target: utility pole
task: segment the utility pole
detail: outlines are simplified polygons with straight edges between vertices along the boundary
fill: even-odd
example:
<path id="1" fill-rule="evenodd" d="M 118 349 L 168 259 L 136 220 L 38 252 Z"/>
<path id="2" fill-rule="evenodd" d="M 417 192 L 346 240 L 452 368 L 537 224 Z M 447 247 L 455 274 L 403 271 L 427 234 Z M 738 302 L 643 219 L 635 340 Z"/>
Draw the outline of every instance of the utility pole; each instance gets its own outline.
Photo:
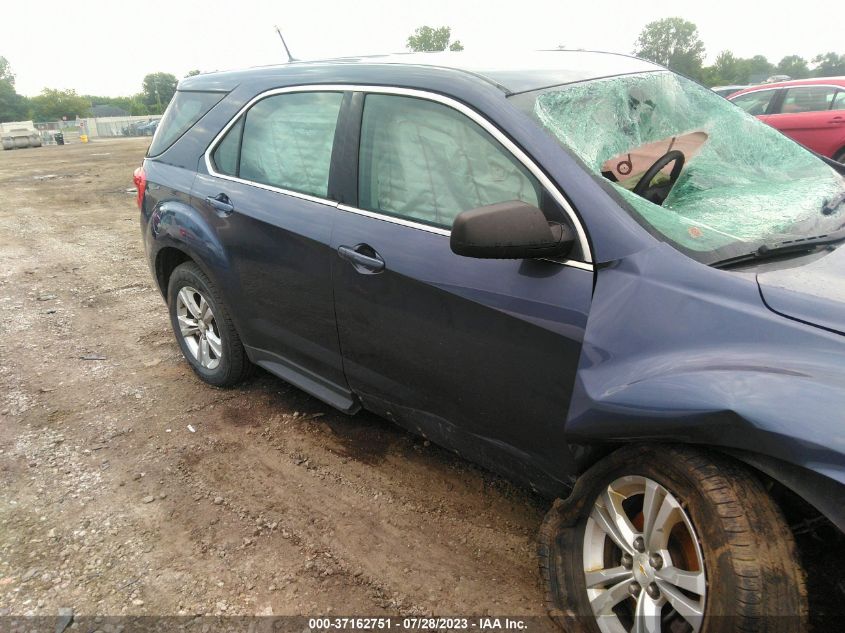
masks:
<path id="1" fill-rule="evenodd" d="M 162 107 L 158 85 L 158 81 L 156 76 L 154 74 L 153 79 L 154 90 L 156 97 L 158 109 L 158 113 L 161 114 L 162 112 Z"/>

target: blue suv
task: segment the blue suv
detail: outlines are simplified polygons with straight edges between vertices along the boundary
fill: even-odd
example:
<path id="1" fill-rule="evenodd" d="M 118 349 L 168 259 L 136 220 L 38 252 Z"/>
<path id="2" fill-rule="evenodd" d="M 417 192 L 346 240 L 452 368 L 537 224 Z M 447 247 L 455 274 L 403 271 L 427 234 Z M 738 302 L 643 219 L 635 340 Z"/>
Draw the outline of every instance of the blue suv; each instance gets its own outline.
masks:
<path id="1" fill-rule="evenodd" d="M 135 176 L 145 249 L 183 354 L 200 379 L 215 386 L 233 386 L 258 365 L 349 415 L 364 407 L 556 500 L 541 529 L 538 548 L 549 613 L 568 630 L 618 632 L 802 631 L 808 624 L 808 583 L 789 524 L 794 518 L 831 527 L 827 556 L 842 559 L 845 519 L 845 320 L 845 167 L 811 153 L 703 87 L 650 62 L 606 53 L 555 51 L 498 60 L 461 53 L 406 55 L 307 62 L 183 79 Z"/>

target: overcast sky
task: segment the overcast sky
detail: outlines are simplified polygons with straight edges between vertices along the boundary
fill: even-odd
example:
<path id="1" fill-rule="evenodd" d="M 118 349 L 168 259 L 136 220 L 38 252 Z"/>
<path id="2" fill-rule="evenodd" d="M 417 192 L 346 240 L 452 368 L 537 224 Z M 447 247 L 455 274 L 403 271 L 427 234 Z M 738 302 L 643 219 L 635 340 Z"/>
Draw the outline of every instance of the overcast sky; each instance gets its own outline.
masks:
<path id="1" fill-rule="evenodd" d="M 724 48 L 744 57 L 762 54 L 775 63 L 788 53 L 810 58 L 821 51 L 845 52 L 840 21 L 836 19 L 833 0 L 802 0 L 784 20 L 758 0 L 676 0 L 660 2 L 605 0 L 498 0 L 476 1 L 448 0 L 299 0 L 290 3 L 279 0 L 147 0 L 135 2 L 85 0 L 29 2 L 5 0 L 0 7 L 0 54 L 8 59 L 17 76 L 17 91 L 32 97 L 46 87 L 76 89 L 80 94 L 127 95 L 139 92 L 144 74 L 160 71 L 170 72 L 181 78 L 191 69 L 211 71 L 283 62 L 283 51 L 272 25 L 279 24 L 294 55 L 302 59 L 404 51 L 407 37 L 420 25 L 451 25 L 453 35 L 468 49 L 532 50 L 552 47 L 583 48 L 630 53 L 641 27 L 652 20 L 677 15 L 696 23 L 710 62 Z"/>

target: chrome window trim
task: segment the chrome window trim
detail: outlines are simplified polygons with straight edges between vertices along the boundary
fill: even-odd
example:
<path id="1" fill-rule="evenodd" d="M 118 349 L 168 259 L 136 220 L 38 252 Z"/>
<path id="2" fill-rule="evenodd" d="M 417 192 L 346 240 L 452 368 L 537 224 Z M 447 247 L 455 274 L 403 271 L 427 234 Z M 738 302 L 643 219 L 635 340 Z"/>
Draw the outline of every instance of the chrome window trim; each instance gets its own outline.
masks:
<path id="1" fill-rule="evenodd" d="M 566 213 L 577 236 L 585 261 L 565 260 L 568 265 L 592 270 L 592 255 L 585 231 L 578 217 L 564 196 L 532 159 L 492 123 L 479 113 L 453 98 L 429 91 L 388 86 L 347 84 L 308 84 L 271 89 L 257 95 L 248 101 L 231 119 L 215 137 L 204 154 L 205 164 L 209 175 L 330 206 L 343 210 L 446 236 L 451 234 L 450 230 L 419 223 L 372 211 L 368 211 L 315 196 L 259 183 L 216 172 L 211 156 L 231 127 L 258 101 L 275 95 L 300 92 L 360 92 L 415 97 L 443 104 L 463 114 L 479 125 L 503 146 L 534 176 Z"/>
<path id="2" fill-rule="evenodd" d="M 343 211 L 352 213 L 378 220 L 392 223 L 428 232 L 450 238 L 451 230 L 413 221 L 407 219 L 376 212 L 360 209 L 349 205 L 339 204 L 337 208 Z M 546 261 L 590 271 L 594 270 L 593 264 L 569 259 L 557 259 L 539 258 Z"/>
<path id="3" fill-rule="evenodd" d="M 449 237 L 451 234 L 451 230 L 440 227 L 415 221 L 401 217 L 389 215 L 381 212 L 366 210 L 343 204 L 339 204 L 338 209 L 343 211 L 389 222 L 396 224 L 429 232 Z"/>
<path id="4" fill-rule="evenodd" d="M 772 88 L 774 87 L 761 87 L 741 92 L 743 94 L 733 95 L 729 95 L 730 98 L 726 99 L 733 103 L 737 98 L 753 94 L 758 92 L 767 91 L 775 92 L 779 90 L 785 90 L 787 87 Z"/>
<path id="5" fill-rule="evenodd" d="M 734 97 L 728 100 L 732 101 L 739 97 L 758 92 L 766 90 L 771 91 L 782 90 L 786 88 L 785 86 L 778 87 L 768 86 L 760 86 L 754 88 L 742 91 L 742 94 L 732 95 L 730 96 Z"/>
<path id="6" fill-rule="evenodd" d="M 831 84 L 796 84 L 798 85 L 776 86 L 759 86 L 742 92 L 742 94 L 736 96 L 727 100 L 733 102 L 736 98 L 767 90 L 772 91 L 788 90 L 794 88 L 811 88 L 815 87 L 834 88 L 840 90 L 845 91 L 845 85 Z"/>
<path id="7" fill-rule="evenodd" d="M 800 88 L 833 88 L 834 90 L 832 99 L 829 108 L 826 110 L 809 110 L 797 112 L 777 112 L 767 116 L 793 115 L 800 114 L 805 114 L 821 112 L 833 112 L 832 107 L 836 99 L 836 96 L 839 91 L 845 91 L 845 86 L 842 86 L 834 84 L 801 84 L 795 85 L 785 86 L 780 89 L 787 91 L 791 89 Z M 782 101 L 781 106 L 784 105 Z"/>

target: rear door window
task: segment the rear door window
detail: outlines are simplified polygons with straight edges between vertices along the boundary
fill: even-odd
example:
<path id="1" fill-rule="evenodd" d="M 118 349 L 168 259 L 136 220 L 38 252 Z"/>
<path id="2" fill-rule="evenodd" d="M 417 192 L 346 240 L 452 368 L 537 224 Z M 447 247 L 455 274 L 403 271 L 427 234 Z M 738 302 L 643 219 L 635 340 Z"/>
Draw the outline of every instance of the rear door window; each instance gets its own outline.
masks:
<path id="1" fill-rule="evenodd" d="M 757 116 L 766 114 L 770 103 L 776 92 L 775 90 L 761 90 L 744 94 L 730 100 L 749 114 Z"/>
<path id="2" fill-rule="evenodd" d="M 463 211 L 500 202 L 520 200 L 540 208 L 541 186 L 524 166 L 479 125 L 461 113 L 442 104 L 418 98 L 391 95 L 371 94 L 366 97 L 362 123 L 359 162 L 359 206 L 363 209 L 379 212 L 449 229 L 455 217 Z"/>
<path id="3" fill-rule="evenodd" d="M 326 198 L 334 136 L 343 96 L 343 92 L 306 92 L 302 93 L 286 93 L 265 98 L 253 106 L 247 113 L 244 123 L 237 176 L 242 179 L 300 193 Z M 225 165 L 232 165 L 225 149 L 219 159 L 215 156 L 215 164 L 218 160 Z M 235 134 L 229 134 L 218 150 Z"/>
<path id="4" fill-rule="evenodd" d="M 214 92 L 177 91 L 167 108 L 160 122 L 146 156 L 156 156 L 162 153 L 175 143 L 175 141 L 191 128 L 195 124 L 223 98 L 224 93 Z"/>
<path id="5" fill-rule="evenodd" d="M 784 114 L 825 111 L 830 109 L 837 88 L 825 86 L 802 86 L 789 88 L 786 93 L 780 112 Z"/>

